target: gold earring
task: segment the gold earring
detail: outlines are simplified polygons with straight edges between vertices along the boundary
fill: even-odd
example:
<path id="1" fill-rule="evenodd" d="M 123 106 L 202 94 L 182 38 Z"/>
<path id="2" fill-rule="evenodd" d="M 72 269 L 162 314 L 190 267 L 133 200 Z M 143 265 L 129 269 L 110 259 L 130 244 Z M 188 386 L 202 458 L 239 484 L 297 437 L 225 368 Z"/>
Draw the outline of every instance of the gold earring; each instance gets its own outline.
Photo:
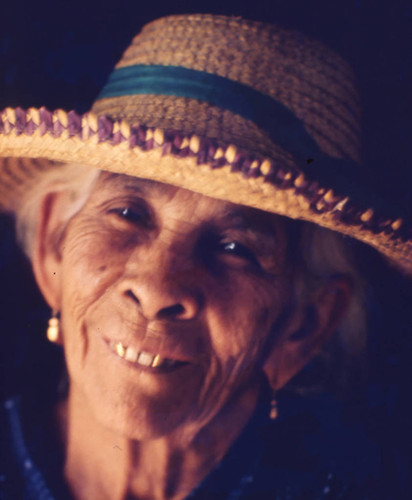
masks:
<path id="1" fill-rule="evenodd" d="M 270 411 L 269 416 L 271 420 L 275 420 L 276 419 L 278 415 L 278 411 L 277 402 L 274 395 L 273 396 L 270 402 Z"/>
<path id="2" fill-rule="evenodd" d="M 48 324 L 47 333 L 47 338 L 50 342 L 55 343 L 58 341 L 59 337 L 59 320 L 58 313 L 54 311 L 53 310 L 52 316 L 49 320 Z"/>

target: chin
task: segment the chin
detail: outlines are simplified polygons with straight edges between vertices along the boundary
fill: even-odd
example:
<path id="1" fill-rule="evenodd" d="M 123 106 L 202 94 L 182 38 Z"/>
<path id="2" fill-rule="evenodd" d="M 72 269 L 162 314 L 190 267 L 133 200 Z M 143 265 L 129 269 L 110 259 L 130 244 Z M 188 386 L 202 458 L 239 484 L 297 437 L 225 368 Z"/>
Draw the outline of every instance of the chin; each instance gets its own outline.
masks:
<path id="1" fill-rule="evenodd" d="M 107 430 L 126 439 L 143 441 L 161 438 L 168 435 L 179 433 L 187 426 L 192 427 L 193 418 L 191 416 L 194 409 L 184 405 L 180 402 L 164 401 L 146 395 L 136 394 L 131 397 L 130 393 L 125 397 L 118 393 L 101 395 L 95 394 L 91 397 L 87 398 L 89 410 L 88 417 Z"/>

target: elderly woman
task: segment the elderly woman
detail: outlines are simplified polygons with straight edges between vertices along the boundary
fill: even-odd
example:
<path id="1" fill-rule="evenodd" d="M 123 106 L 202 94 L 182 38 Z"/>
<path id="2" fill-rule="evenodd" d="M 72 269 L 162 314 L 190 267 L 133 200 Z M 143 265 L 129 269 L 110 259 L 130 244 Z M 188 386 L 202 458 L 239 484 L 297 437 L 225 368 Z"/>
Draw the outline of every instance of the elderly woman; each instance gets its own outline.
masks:
<path id="1" fill-rule="evenodd" d="M 19 239 L 30 259 L 39 288 L 53 313 L 46 336 L 64 349 L 69 388 L 57 398 L 49 394 L 47 411 L 16 397 L 6 400 L 1 420 L 7 459 L 2 471 L 3 496 L 8 499 L 82 499 L 333 498 L 366 498 L 376 471 L 373 452 L 361 443 L 352 453 L 335 451 L 320 457 L 300 455 L 299 430 L 276 406 L 275 395 L 326 346 L 340 345 L 359 355 L 363 342 L 362 284 L 339 232 L 374 246 L 406 272 L 412 269 L 408 236 L 400 218 L 386 216 L 384 203 L 367 193 L 358 163 L 358 102 L 349 67 L 336 55 L 317 42 L 280 27 L 232 18 L 197 15 L 164 18 L 147 25 L 127 50 L 89 114 L 31 109 L 5 109 L 0 121 L 1 209 L 15 215 Z M 285 443 L 284 431 L 292 429 L 295 438 Z"/>

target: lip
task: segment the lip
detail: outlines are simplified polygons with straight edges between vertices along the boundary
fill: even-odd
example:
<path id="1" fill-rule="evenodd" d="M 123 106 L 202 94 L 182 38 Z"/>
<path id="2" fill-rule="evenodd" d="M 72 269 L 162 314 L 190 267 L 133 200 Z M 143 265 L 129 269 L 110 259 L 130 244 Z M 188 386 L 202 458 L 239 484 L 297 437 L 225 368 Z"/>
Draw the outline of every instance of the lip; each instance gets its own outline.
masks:
<path id="1" fill-rule="evenodd" d="M 114 356 L 120 361 L 132 367 L 152 373 L 168 373 L 187 366 L 191 362 L 181 359 L 176 359 L 176 356 L 162 350 L 160 352 L 156 352 L 143 348 L 140 349 L 133 345 L 127 344 L 122 342 L 110 341 L 107 339 L 103 339 L 112 355 Z"/>

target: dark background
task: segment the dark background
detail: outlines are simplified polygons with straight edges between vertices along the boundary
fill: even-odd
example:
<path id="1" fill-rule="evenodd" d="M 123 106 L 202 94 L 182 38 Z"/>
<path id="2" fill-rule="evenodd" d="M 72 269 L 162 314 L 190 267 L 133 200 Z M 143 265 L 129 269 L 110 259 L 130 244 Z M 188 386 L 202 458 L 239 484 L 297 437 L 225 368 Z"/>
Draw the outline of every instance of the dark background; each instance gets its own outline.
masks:
<path id="1" fill-rule="evenodd" d="M 241 15 L 250 18 L 286 24 L 326 42 L 350 61 L 357 72 L 364 108 L 364 139 L 365 165 L 371 167 L 371 181 L 383 185 L 384 189 L 399 196 L 399 191 L 409 206 L 408 191 L 412 176 L 409 166 L 412 155 L 412 2 L 407 0 L 247 0 L 243 2 L 231 0 L 184 0 L 147 2 L 124 0 L 61 0 L 53 2 L 49 0 L 13 0 L 2 6 L 0 20 L 0 108 L 7 106 L 39 106 L 73 108 L 79 111 L 87 110 L 121 53 L 143 24 L 157 17 L 173 13 L 204 12 Z"/>
<path id="2" fill-rule="evenodd" d="M 231 14 L 288 25 L 324 41 L 351 62 L 357 73 L 364 111 L 363 162 L 370 175 L 370 182 L 402 205 L 407 214 L 412 212 L 410 197 L 412 177 L 412 1 L 334 0 L 306 0 L 202 1 L 147 2 L 116 0 L 109 1 L 81 0 L 40 1 L 14 0 L 2 5 L 0 21 L 0 108 L 11 106 L 76 109 L 81 112 L 87 110 L 122 52 L 143 24 L 157 17 L 174 13 L 205 12 Z M 411 286 L 407 279 L 390 268 L 375 254 L 366 252 L 362 262 L 373 296 L 371 300 L 370 377 L 364 398 L 369 398 L 365 420 L 373 433 L 384 442 L 391 442 L 405 455 L 412 449 L 410 425 L 412 385 L 411 357 L 412 353 Z M 43 372 L 46 383 L 55 368 L 48 366 L 48 350 L 55 350 L 42 341 L 49 312 L 36 292 L 30 278 L 30 270 L 13 243 L 13 230 L 9 220 L 0 218 L 0 336 L 2 343 L 0 358 L 4 375 L 3 388 L 9 393 L 29 378 Z"/>

